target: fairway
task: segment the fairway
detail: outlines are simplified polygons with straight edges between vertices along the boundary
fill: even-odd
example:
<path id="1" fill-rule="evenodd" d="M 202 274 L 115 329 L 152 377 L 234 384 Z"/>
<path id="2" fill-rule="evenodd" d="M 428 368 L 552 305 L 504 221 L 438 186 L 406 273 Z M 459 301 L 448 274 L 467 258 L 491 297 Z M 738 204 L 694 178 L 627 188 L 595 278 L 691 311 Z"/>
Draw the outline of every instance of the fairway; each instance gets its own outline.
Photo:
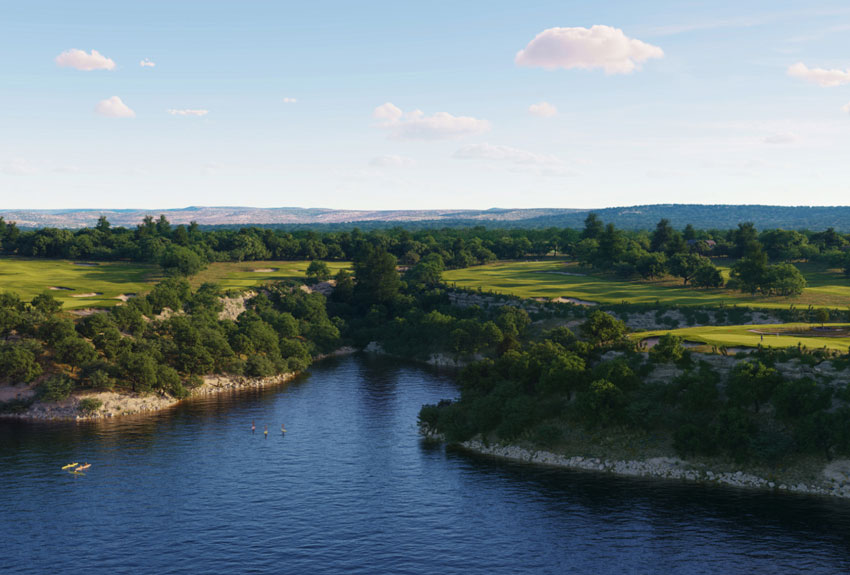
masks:
<path id="1" fill-rule="evenodd" d="M 122 262 L 93 262 L 45 259 L 0 258 L 0 290 L 17 292 L 24 300 L 29 301 L 35 296 L 46 291 L 62 302 L 64 309 L 99 307 L 115 305 L 122 294 L 137 294 L 149 290 L 152 283 L 160 277 L 160 267 L 151 265 Z"/>
<path id="2" fill-rule="evenodd" d="M 698 289 L 681 286 L 681 280 L 670 279 L 647 281 L 630 281 L 618 279 L 616 276 L 585 271 L 567 260 L 546 260 L 542 261 L 505 261 L 479 266 L 447 271 L 443 275 L 445 282 L 461 288 L 491 291 L 527 298 L 536 297 L 552 298 L 563 297 L 574 298 L 605 304 L 619 304 L 624 302 L 636 304 L 652 304 L 656 302 L 666 305 L 696 306 L 738 305 L 765 308 L 787 308 L 792 304 L 798 307 L 819 307 L 842 308 L 850 306 L 850 281 L 835 270 L 827 270 L 808 265 L 798 266 L 806 277 L 809 285 L 800 297 L 773 297 L 753 296 L 736 291 L 721 289 Z M 728 277 L 728 268 L 721 267 L 724 275 Z"/>
<path id="3" fill-rule="evenodd" d="M 782 332 L 807 331 L 821 326 L 820 324 L 798 323 L 759 325 L 713 326 L 692 327 L 670 330 L 657 330 L 637 333 L 630 336 L 637 341 L 670 333 L 683 338 L 687 341 L 720 347 L 749 347 L 782 348 L 804 346 L 810 349 L 819 349 L 825 346 L 829 349 L 846 352 L 850 346 L 850 337 L 842 335 L 841 337 L 803 337 L 792 335 L 775 335 L 771 333 Z M 847 324 L 827 324 L 823 327 L 830 328 L 849 328 Z"/>
<path id="4" fill-rule="evenodd" d="M 114 306 L 121 301 L 120 296 L 147 293 L 163 276 L 158 265 L 122 262 L 97 262 L 6 257 L 0 259 L 0 291 L 12 291 L 18 293 L 25 302 L 46 291 L 62 302 L 64 309 L 76 309 Z M 304 278 L 309 261 L 259 261 L 236 263 L 214 263 L 189 280 L 195 288 L 205 282 L 216 282 L 225 290 L 241 290 L 270 282 Z M 345 262 L 331 262 L 327 265 L 333 273 L 351 264 Z"/>
<path id="5" fill-rule="evenodd" d="M 206 282 L 215 282 L 224 290 L 240 290 L 271 282 L 287 280 L 303 280 L 310 261 L 253 261 L 249 262 L 220 262 L 211 264 L 204 270 L 189 279 L 195 288 Z M 350 262 L 326 262 L 331 274 L 335 274 L 341 269 L 350 267 Z"/>

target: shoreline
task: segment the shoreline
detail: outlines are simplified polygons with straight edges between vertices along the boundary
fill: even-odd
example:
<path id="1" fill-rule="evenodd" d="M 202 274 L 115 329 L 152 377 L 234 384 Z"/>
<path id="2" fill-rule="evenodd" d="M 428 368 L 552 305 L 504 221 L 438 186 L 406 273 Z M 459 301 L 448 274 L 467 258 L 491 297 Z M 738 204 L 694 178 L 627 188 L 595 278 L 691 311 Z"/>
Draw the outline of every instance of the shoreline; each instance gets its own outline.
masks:
<path id="1" fill-rule="evenodd" d="M 172 407 L 185 400 L 227 392 L 253 388 L 257 389 L 276 386 L 290 381 L 305 372 L 287 372 L 263 378 L 218 374 L 203 376 L 203 385 L 191 390 L 189 397 L 179 399 L 163 392 L 155 392 L 144 395 L 133 392 L 123 393 L 112 391 L 88 391 L 81 394 L 71 396 L 59 402 L 34 402 L 22 413 L 0 413 L 0 418 L 37 422 L 94 421 L 119 417 L 156 413 Z M 328 358 L 353 354 L 359 350 L 352 347 L 342 347 L 332 352 L 318 355 L 313 360 L 313 364 Z M 86 399 L 99 399 L 103 404 L 96 412 L 89 414 L 80 413 L 79 402 Z"/>
<path id="2" fill-rule="evenodd" d="M 715 472 L 703 465 L 690 462 L 674 457 L 657 457 L 644 460 L 613 460 L 595 457 L 569 456 L 512 445 L 486 444 L 479 440 L 469 440 L 465 442 L 447 445 L 478 455 L 527 464 L 548 466 L 557 468 L 608 474 L 624 477 L 637 477 L 650 479 L 686 481 L 706 485 L 712 485 L 769 491 L 776 493 L 789 493 L 850 499 L 850 460 L 836 460 L 826 465 L 821 475 L 822 479 L 817 484 L 799 482 L 795 484 L 783 483 L 740 470 L 733 472 Z M 428 439 L 446 443 L 440 435 L 423 430 L 423 435 Z"/>

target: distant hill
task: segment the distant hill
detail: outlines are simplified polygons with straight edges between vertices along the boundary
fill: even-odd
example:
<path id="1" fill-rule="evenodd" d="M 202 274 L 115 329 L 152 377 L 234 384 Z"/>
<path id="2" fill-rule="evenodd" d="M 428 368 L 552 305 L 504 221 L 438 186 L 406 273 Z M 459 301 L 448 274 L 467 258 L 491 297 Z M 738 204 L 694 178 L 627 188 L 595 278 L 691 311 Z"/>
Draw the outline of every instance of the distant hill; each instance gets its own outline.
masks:
<path id="1" fill-rule="evenodd" d="M 772 228 L 821 230 L 830 227 L 846 232 L 850 231 L 850 206 L 800 206 L 660 204 L 639 206 L 592 209 L 553 209 L 423 210 L 342 210 L 315 208 L 192 207 L 164 210 L 103 210 L 85 209 L 49 210 L 0 210 L 0 215 L 24 228 L 48 227 L 77 228 L 93 225 L 101 214 L 115 226 L 136 226 L 147 214 L 156 217 L 163 213 L 173 224 L 185 224 L 194 221 L 203 226 L 232 226 L 259 225 L 268 227 L 319 228 L 369 228 L 399 226 L 415 228 L 472 226 L 540 228 L 549 227 L 581 227 L 588 212 L 593 211 L 604 221 L 625 229 L 650 229 L 662 218 L 668 218 L 674 227 L 681 228 L 688 224 L 704 229 L 733 229 L 739 222 L 752 221 L 759 229 Z"/>

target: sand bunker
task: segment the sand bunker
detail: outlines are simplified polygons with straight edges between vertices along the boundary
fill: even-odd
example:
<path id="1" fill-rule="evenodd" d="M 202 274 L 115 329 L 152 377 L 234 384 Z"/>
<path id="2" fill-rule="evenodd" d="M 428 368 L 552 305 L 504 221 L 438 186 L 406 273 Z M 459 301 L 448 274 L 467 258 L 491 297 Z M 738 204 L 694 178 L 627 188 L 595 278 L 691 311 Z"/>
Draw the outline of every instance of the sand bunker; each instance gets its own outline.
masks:
<path id="1" fill-rule="evenodd" d="M 75 288 L 71 288 L 62 286 L 51 286 L 47 289 L 55 291 L 73 291 L 74 289 Z"/>
<path id="2" fill-rule="evenodd" d="M 120 294 L 113 299 L 117 299 L 123 302 L 127 302 L 128 300 L 132 298 L 137 297 L 137 293 L 128 293 L 124 294 Z"/>
<path id="3" fill-rule="evenodd" d="M 89 293 L 76 294 L 72 294 L 71 297 L 80 298 L 91 297 L 103 295 L 102 292 L 87 292 Z"/>
<path id="4" fill-rule="evenodd" d="M 252 272 L 257 273 L 269 273 L 276 272 L 280 269 L 278 268 L 259 268 L 257 269 L 253 269 Z"/>
<path id="5" fill-rule="evenodd" d="M 99 264 L 97 263 L 83 262 L 74 262 L 74 264 L 73 265 L 90 267 L 99 266 Z"/>
<path id="6" fill-rule="evenodd" d="M 596 306 L 599 304 L 596 302 L 568 297 L 559 297 L 551 300 L 556 303 L 571 303 L 576 305 L 589 306 Z"/>

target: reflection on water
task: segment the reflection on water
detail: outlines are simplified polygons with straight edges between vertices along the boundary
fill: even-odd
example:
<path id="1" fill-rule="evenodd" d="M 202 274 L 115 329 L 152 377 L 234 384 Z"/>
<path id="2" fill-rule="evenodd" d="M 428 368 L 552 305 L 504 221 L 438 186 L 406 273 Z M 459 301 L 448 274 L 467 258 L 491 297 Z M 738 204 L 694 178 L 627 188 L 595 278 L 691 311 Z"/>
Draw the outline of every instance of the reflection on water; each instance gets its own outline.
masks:
<path id="1" fill-rule="evenodd" d="M 82 569 L 96 573 L 719 573 L 850 573 L 850 504 L 839 501 L 634 479 L 511 464 L 449 450 L 421 441 L 415 430 L 416 415 L 421 404 L 457 395 L 449 375 L 382 358 L 351 357 L 325 361 L 283 388 L 244 391 L 195 399 L 152 417 L 131 417 L 93 423 L 34 424 L 0 421 L 0 573 L 48 573 Z M 88 473 L 75 475 L 59 469 L 70 461 L 93 463 Z"/>

